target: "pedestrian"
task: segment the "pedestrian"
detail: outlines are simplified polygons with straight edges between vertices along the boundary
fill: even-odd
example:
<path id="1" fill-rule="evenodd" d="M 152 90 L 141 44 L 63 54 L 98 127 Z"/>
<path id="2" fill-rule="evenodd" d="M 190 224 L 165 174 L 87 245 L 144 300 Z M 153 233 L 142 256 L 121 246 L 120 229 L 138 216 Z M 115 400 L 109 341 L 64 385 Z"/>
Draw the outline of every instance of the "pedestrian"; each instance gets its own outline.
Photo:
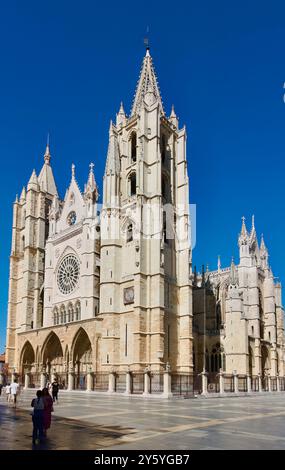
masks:
<path id="1" fill-rule="evenodd" d="M 56 379 L 55 379 L 52 384 L 52 396 L 53 402 L 58 402 L 58 397 L 59 385 Z"/>
<path id="2" fill-rule="evenodd" d="M 0 395 L 1 397 L 2 393 L 3 384 L 0 384 Z"/>
<path id="3" fill-rule="evenodd" d="M 43 430 L 44 408 L 44 402 L 42 396 L 42 391 L 38 390 L 36 394 L 36 398 L 33 399 L 31 403 L 31 407 L 33 408 L 32 416 L 33 428 L 33 434 L 32 436 L 33 444 L 37 444 L 37 440 L 38 438 L 40 442 L 43 442 L 44 436 Z"/>
<path id="4" fill-rule="evenodd" d="M 12 382 L 12 384 L 10 386 L 10 392 L 15 409 L 16 408 L 17 400 L 17 396 L 19 392 L 19 384 L 16 382 Z"/>
<path id="5" fill-rule="evenodd" d="M 10 383 L 7 383 L 6 387 L 5 388 L 6 397 L 8 404 L 10 401 L 11 388 Z"/>
<path id="6" fill-rule="evenodd" d="M 48 388 L 44 388 L 42 391 L 42 396 L 44 404 L 43 423 L 43 430 L 45 437 L 47 432 L 47 431 L 50 427 L 51 423 L 51 414 L 53 411 L 53 400 L 50 394 Z"/>

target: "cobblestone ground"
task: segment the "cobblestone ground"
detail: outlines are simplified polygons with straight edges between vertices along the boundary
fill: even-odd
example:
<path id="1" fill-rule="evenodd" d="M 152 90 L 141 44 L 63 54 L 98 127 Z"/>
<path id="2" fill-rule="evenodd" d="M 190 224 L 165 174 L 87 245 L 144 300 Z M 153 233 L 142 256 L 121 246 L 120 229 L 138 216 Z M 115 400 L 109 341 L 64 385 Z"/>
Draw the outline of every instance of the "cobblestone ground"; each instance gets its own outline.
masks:
<path id="1" fill-rule="evenodd" d="M 5 402 L 5 397 L 0 397 L 0 449 L 49 449 L 53 450 L 70 449 L 96 450 L 101 449 L 189 450 L 200 449 L 285 449 L 285 393 L 276 393 L 233 398 L 185 399 L 164 400 L 106 395 L 83 392 L 60 392 L 58 405 L 55 403 L 51 429 L 44 445 L 32 446 L 32 425 L 30 413 L 30 403 L 35 391 L 21 392 L 19 406 L 15 409 Z"/>

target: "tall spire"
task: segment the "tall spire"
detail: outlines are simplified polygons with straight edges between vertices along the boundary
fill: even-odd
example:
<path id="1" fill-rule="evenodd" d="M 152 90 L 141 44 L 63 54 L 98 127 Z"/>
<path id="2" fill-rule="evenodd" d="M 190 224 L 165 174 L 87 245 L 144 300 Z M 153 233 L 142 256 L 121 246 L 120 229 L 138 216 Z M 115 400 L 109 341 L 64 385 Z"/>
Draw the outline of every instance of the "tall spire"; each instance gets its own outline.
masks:
<path id="1" fill-rule="evenodd" d="M 248 234 L 245 223 L 245 218 L 243 215 L 242 220 L 242 226 L 241 231 L 239 237 L 239 246 L 246 244 L 248 241 Z"/>
<path id="2" fill-rule="evenodd" d="M 232 257 L 231 265 L 230 270 L 230 284 L 232 285 L 236 285 L 237 281 L 236 274 L 236 269 L 234 261 L 234 257 Z"/>
<path id="3" fill-rule="evenodd" d="M 124 109 L 123 104 L 121 101 L 119 111 L 116 116 L 116 125 L 118 126 L 124 123 L 126 118 L 126 115 Z"/>
<path id="4" fill-rule="evenodd" d="M 47 138 L 46 151 L 45 149 L 44 159 L 45 163 L 49 164 L 50 162 L 51 157 L 50 153 L 49 140 L 49 134 L 48 132 Z"/>
<path id="5" fill-rule="evenodd" d="M 221 270 L 221 259 L 219 254 L 218 258 L 218 262 L 217 266 L 218 268 L 218 272 L 222 271 Z"/>
<path id="6" fill-rule="evenodd" d="M 48 133 L 46 147 L 44 157 L 44 164 L 39 175 L 38 181 L 40 185 L 41 190 L 53 196 L 58 194 L 56 185 L 51 166 L 50 165 L 51 156 L 50 153 L 50 147 L 49 142 L 50 138 Z"/>
<path id="7" fill-rule="evenodd" d="M 112 121 L 110 122 L 109 137 L 109 141 L 107 157 L 106 164 L 105 173 L 114 174 L 119 174 L 120 170 L 120 169 L 119 146 L 117 138 L 117 134 L 114 128 Z"/>
<path id="8" fill-rule="evenodd" d="M 157 79 L 154 68 L 152 58 L 149 51 L 149 48 L 147 47 L 145 56 L 143 60 L 142 66 L 139 79 L 136 90 L 135 96 L 132 107 L 131 116 L 133 116 L 138 113 L 139 109 L 140 109 L 145 98 L 148 98 L 148 103 L 150 104 L 158 100 L 162 114 L 164 114 L 164 111 L 161 97 Z"/>
<path id="9" fill-rule="evenodd" d="M 93 197 L 94 195 L 94 197 L 97 202 L 98 196 L 98 191 L 96 182 L 93 169 L 94 169 L 94 164 L 90 162 L 89 169 L 90 167 L 88 179 L 87 183 L 85 187 L 85 196 Z"/>
<path id="10" fill-rule="evenodd" d="M 252 225 L 250 234 L 250 238 L 252 239 L 256 237 L 255 222 L 255 217 L 256 216 L 252 215 Z"/>

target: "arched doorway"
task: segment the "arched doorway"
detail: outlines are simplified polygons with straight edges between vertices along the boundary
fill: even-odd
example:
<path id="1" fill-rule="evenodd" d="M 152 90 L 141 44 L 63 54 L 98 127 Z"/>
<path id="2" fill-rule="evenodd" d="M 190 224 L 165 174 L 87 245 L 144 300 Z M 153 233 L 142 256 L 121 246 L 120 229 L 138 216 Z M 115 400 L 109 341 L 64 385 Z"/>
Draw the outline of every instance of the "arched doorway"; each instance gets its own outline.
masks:
<path id="1" fill-rule="evenodd" d="M 35 355 L 34 350 L 30 342 L 28 341 L 27 340 L 23 347 L 20 358 L 20 381 L 23 385 L 24 383 L 26 374 L 29 374 L 29 386 L 35 386 L 39 383 L 38 377 L 35 376 L 35 370 L 33 370 L 35 367 Z"/>
<path id="2" fill-rule="evenodd" d="M 46 369 L 46 377 L 47 381 L 52 381 L 55 376 L 60 383 L 60 378 L 63 373 L 65 373 L 64 369 L 63 358 L 63 352 L 62 348 L 61 343 L 57 335 L 53 331 L 47 338 L 43 347 L 42 352 L 42 361 Z"/>
<path id="3" fill-rule="evenodd" d="M 87 385 L 87 374 L 91 366 L 92 368 L 92 349 L 90 340 L 86 331 L 82 328 L 80 328 L 74 338 L 72 348 L 72 358 L 74 366 L 75 378 L 74 385 L 76 389 L 80 389 L 85 390 Z"/>
<path id="4" fill-rule="evenodd" d="M 265 345 L 263 344 L 261 348 L 261 362 L 262 386 L 263 390 L 268 391 L 269 387 L 268 386 L 269 377 L 271 367 L 270 366 L 270 353 L 269 348 Z"/>

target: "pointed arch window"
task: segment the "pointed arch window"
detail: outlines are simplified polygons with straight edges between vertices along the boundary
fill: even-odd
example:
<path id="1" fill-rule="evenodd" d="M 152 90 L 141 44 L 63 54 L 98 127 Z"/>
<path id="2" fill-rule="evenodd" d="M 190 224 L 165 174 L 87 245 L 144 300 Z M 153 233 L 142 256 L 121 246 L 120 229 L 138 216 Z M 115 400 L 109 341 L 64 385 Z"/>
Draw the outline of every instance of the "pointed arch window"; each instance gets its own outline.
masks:
<path id="1" fill-rule="evenodd" d="M 132 196 L 136 195 L 136 173 L 132 172 L 129 178 L 129 195 Z"/>
<path id="2" fill-rule="evenodd" d="M 75 308 L 75 321 L 77 321 L 81 319 L 81 308 L 80 303 L 77 303 L 76 307 Z"/>
<path id="3" fill-rule="evenodd" d="M 133 132 L 131 135 L 131 158 L 132 162 L 136 162 L 137 156 L 137 137 L 136 132 Z"/>
<path id="4" fill-rule="evenodd" d="M 161 157 L 162 163 L 165 163 L 166 157 L 166 138 L 164 134 L 163 134 L 161 138 Z"/>

